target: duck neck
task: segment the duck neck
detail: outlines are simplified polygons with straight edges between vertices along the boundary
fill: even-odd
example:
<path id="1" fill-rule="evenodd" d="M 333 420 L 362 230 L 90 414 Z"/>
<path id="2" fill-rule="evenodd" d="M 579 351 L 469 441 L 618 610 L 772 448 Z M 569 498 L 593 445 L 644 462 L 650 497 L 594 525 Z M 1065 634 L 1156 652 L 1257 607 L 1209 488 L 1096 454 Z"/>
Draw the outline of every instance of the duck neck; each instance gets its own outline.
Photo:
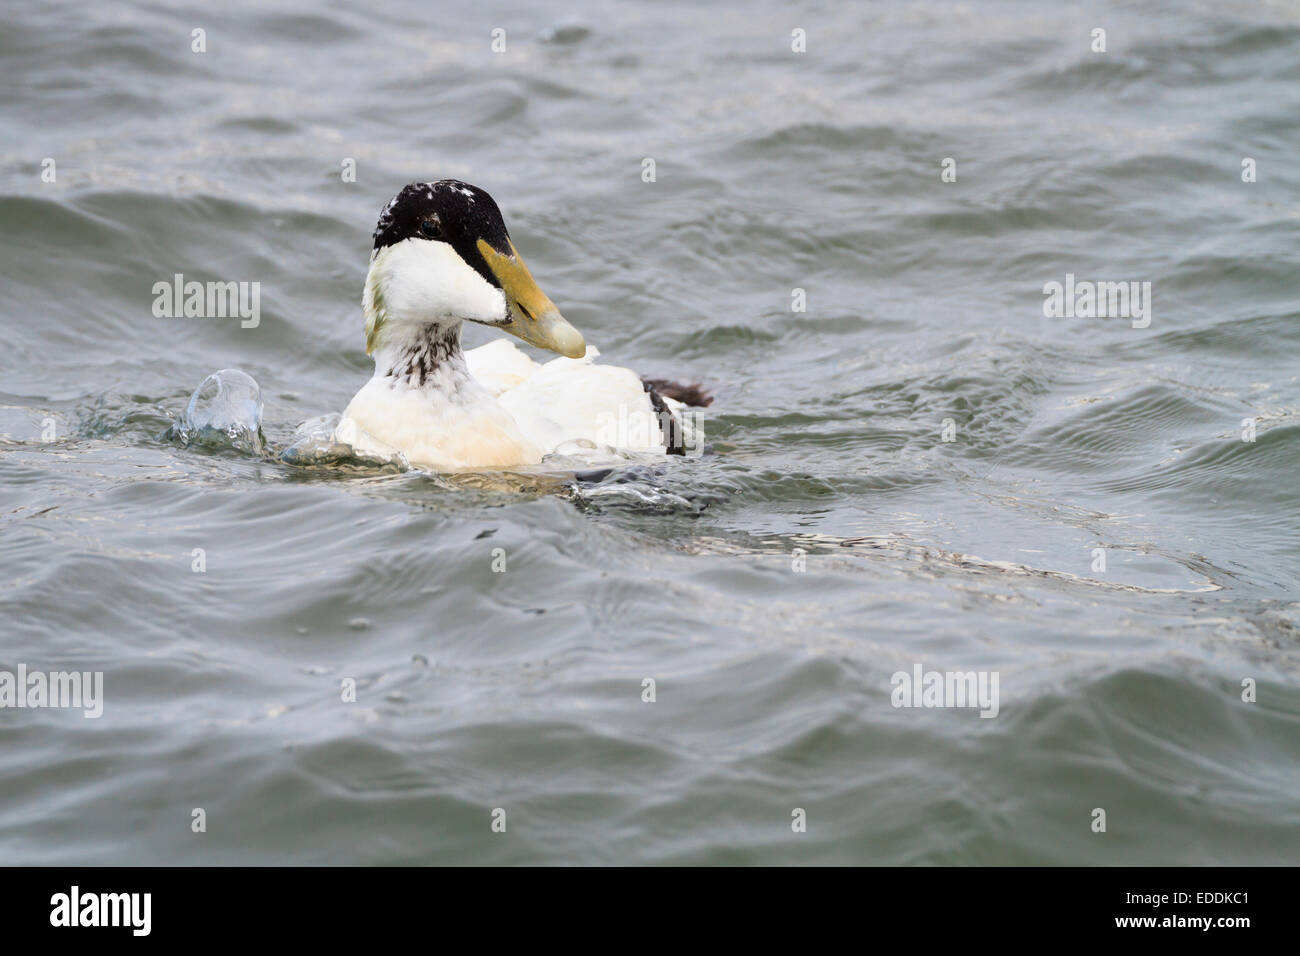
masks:
<path id="1" fill-rule="evenodd" d="M 460 343 L 461 325 L 458 321 L 454 325 L 429 324 L 390 330 L 383 343 L 375 349 L 375 377 L 384 380 L 393 388 L 402 388 L 449 397 L 459 394 L 472 382 Z"/>

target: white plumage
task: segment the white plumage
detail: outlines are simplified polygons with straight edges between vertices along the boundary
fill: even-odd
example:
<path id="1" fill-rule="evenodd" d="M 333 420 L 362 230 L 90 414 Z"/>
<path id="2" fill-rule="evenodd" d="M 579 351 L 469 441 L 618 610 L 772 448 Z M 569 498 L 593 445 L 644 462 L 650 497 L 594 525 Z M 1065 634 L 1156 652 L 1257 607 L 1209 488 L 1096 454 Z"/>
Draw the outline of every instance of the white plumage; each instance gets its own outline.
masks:
<path id="1" fill-rule="evenodd" d="M 661 422 L 639 377 L 629 369 L 597 364 L 598 351 L 590 345 L 584 359 L 556 358 L 540 365 L 505 338 L 462 353 L 464 369 L 442 368 L 421 388 L 378 372 L 348 404 L 334 436 L 362 455 L 389 460 L 401 454 L 411 466 L 449 471 L 536 465 L 548 454 L 572 455 L 593 466 L 636 456 L 666 454 Z M 672 412 L 680 414 L 682 406 L 671 399 L 663 399 Z"/>
<path id="2" fill-rule="evenodd" d="M 551 453 L 573 443 L 586 443 L 598 450 L 614 450 L 627 453 L 665 452 L 661 426 L 641 379 L 629 369 L 597 364 L 598 350 L 589 345 L 584 359 L 556 358 L 539 365 L 507 340 L 499 340 L 465 353 L 471 374 L 496 394 L 497 400 L 513 417 L 529 440 Z"/>

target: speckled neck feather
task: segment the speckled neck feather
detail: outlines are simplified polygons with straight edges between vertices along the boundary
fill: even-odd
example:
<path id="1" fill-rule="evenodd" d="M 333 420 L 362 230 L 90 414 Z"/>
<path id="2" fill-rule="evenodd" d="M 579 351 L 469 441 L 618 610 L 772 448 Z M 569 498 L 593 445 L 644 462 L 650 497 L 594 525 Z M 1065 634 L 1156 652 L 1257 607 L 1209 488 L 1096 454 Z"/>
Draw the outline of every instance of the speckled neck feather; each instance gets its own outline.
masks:
<path id="1" fill-rule="evenodd" d="M 406 344 L 393 350 L 385 376 L 413 387 L 422 388 L 440 378 L 446 377 L 442 373 L 449 371 L 467 372 L 460 344 L 460 324 L 450 327 L 430 324 L 420 327 Z"/>

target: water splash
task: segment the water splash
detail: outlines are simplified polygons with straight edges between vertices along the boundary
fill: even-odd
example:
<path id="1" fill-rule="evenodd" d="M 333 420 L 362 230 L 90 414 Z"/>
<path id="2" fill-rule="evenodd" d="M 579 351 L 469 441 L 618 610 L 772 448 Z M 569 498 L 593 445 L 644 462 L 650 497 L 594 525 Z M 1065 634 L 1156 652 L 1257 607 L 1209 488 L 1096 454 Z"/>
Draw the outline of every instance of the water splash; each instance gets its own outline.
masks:
<path id="1" fill-rule="evenodd" d="M 228 447 L 256 454 L 262 454 L 266 444 L 262 429 L 263 402 L 259 385 L 251 376 L 237 369 L 222 369 L 208 376 L 192 394 L 184 414 L 171 431 L 173 436 L 186 444 L 197 444 L 212 447 Z"/>
<path id="2" fill-rule="evenodd" d="M 341 417 L 338 412 L 303 421 L 295 430 L 291 444 L 280 453 L 281 461 L 296 467 L 345 467 L 362 471 L 405 472 L 411 467 L 404 456 L 399 453 L 388 459 L 360 455 L 348 444 L 335 439 L 335 430 Z"/>

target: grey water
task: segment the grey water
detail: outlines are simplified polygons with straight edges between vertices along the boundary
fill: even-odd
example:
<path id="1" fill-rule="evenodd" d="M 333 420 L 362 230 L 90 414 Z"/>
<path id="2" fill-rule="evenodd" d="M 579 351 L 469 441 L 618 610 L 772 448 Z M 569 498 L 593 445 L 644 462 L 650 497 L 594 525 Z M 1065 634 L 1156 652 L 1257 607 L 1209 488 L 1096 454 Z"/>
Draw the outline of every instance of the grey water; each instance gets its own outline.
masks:
<path id="1" fill-rule="evenodd" d="M 0 670 L 103 672 L 103 716 L 71 708 L 0 706 L 0 864 L 1281 864 L 1300 855 L 1300 7 L 1291 2 L 956 3 L 241 3 L 5 3 L 0 41 Z M 403 183 L 451 177 L 490 191 L 539 284 L 611 364 L 711 389 L 707 454 L 581 482 L 563 474 L 449 476 L 279 456 L 303 424 L 339 412 L 370 374 L 359 302 L 375 218 Z M 186 440 L 182 420 L 194 389 L 217 369 L 242 369 L 261 387 L 262 435 Z M 258 320 L 157 316 L 154 286 L 174 278 L 260 284 Z M 997 708 L 899 705 L 916 672 L 972 674 L 997 689 Z M 1148 314 L 1051 314 L 1051 283 L 1134 283 Z"/>

